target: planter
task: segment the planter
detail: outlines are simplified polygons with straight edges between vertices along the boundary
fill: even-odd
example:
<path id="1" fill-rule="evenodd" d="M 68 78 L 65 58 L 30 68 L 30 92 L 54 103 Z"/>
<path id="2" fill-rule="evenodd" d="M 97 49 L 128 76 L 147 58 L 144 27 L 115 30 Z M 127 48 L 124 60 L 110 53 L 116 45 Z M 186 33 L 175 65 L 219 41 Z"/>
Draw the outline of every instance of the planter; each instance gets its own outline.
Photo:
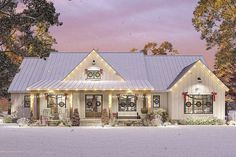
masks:
<path id="1" fill-rule="evenodd" d="M 141 108 L 141 113 L 143 114 L 147 114 L 148 112 L 148 108 Z"/>
<path id="2" fill-rule="evenodd" d="M 60 121 L 58 120 L 49 120 L 48 123 L 49 126 L 58 126 L 58 125 Z"/>

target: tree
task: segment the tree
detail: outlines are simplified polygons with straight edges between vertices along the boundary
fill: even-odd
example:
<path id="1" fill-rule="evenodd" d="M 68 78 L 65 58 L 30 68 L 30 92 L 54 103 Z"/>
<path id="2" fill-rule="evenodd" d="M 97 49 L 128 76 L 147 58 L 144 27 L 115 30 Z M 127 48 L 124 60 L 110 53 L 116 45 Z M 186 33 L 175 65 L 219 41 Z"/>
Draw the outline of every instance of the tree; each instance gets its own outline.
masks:
<path id="1" fill-rule="evenodd" d="M 7 92 L 6 87 L 8 87 L 12 79 L 15 74 L 17 69 L 21 62 L 23 57 L 28 56 L 34 56 L 43 58 L 48 56 L 51 51 L 53 51 L 52 47 L 57 41 L 50 35 L 48 30 L 52 26 L 59 26 L 63 24 L 58 20 L 59 15 L 56 11 L 53 3 L 46 0 L 0 0 L 0 39 L 0 52 L 1 56 L 0 60 L 1 72 L 5 77 L 4 81 L 1 77 L 0 96 L 6 96 Z M 4 86 L 3 88 L 2 83 Z"/>
<path id="2" fill-rule="evenodd" d="M 165 41 L 161 43 L 159 47 L 156 47 L 159 45 L 155 42 L 148 42 L 141 51 L 142 52 L 146 55 L 167 55 L 168 53 L 173 54 L 177 54 L 178 52 L 177 50 L 173 48 L 173 46 L 170 42 L 166 41 Z M 139 49 L 133 48 L 132 47 L 131 52 L 137 52 L 138 50 Z"/>
<path id="3" fill-rule="evenodd" d="M 235 72 L 236 66 L 236 0 L 200 0 L 194 12 L 194 17 L 192 20 L 194 26 L 197 31 L 201 33 L 201 39 L 206 41 L 207 50 L 217 46 L 217 52 L 215 56 L 215 73 L 230 89 L 226 97 L 228 101 L 236 101 L 236 70 Z"/>
<path id="4" fill-rule="evenodd" d="M 107 110 L 108 109 L 103 109 L 101 115 L 101 119 L 102 125 L 108 125 L 109 123 L 109 116 Z"/>
<path id="5" fill-rule="evenodd" d="M 72 122 L 72 126 L 80 126 L 80 116 L 77 108 L 75 109 L 74 110 L 74 111 L 72 115 L 72 120 L 71 118 Z"/>

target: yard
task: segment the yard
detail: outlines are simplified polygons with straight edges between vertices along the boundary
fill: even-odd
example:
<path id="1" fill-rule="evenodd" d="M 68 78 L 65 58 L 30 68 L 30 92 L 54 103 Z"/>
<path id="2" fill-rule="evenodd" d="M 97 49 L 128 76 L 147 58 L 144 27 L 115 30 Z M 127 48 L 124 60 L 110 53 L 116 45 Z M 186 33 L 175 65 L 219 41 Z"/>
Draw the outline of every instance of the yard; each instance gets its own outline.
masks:
<path id="1" fill-rule="evenodd" d="M 230 126 L 173 126 L 171 127 L 158 127 L 160 128 L 146 127 L 108 128 L 95 127 L 61 128 L 46 127 L 42 128 L 24 128 L 4 127 L 0 127 L 0 156 L 3 157 L 79 157 L 153 157 L 222 157 L 235 157 L 236 139 L 236 127 Z"/>

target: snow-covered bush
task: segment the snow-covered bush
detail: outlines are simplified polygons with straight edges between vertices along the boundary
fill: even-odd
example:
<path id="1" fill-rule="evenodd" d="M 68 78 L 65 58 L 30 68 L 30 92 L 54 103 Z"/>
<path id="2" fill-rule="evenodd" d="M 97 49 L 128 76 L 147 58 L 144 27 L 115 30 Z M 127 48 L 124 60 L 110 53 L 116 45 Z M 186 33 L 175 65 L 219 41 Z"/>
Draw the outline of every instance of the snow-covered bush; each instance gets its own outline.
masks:
<path id="1" fill-rule="evenodd" d="M 21 118 L 17 120 L 17 124 L 20 126 L 29 126 L 30 122 L 30 120 L 26 118 Z"/>
<path id="2" fill-rule="evenodd" d="M 13 120 L 12 116 L 8 115 L 7 115 L 3 117 L 3 122 L 6 123 L 12 123 L 13 121 Z"/>
<path id="3" fill-rule="evenodd" d="M 187 125 L 221 125 L 225 124 L 225 121 L 217 118 L 215 117 L 205 117 L 197 118 L 189 117 L 184 120 L 180 121 L 180 124 Z"/>
<path id="4" fill-rule="evenodd" d="M 142 119 L 143 125 L 146 126 L 161 126 L 163 123 L 168 121 L 169 120 L 167 111 L 161 108 L 160 108 L 156 111 L 152 111 L 154 112 L 149 113 L 143 118 Z"/>
<path id="5" fill-rule="evenodd" d="M 168 126 L 173 125 L 169 122 L 165 122 L 164 121 L 163 126 Z"/>
<path id="6" fill-rule="evenodd" d="M 70 127 L 72 126 L 72 121 L 68 118 L 65 119 L 61 121 L 60 120 L 59 126 L 63 126 L 62 125 Z"/>
<path id="7" fill-rule="evenodd" d="M 150 125 L 153 126 L 162 126 L 163 122 L 162 123 L 162 119 L 160 115 L 155 115 L 153 119 L 150 121 Z"/>
<path id="8" fill-rule="evenodd" d="M 236 125 L 236 121 L 230 120 L 232 121 L 228 121 L 227 124 L 233 126 L 235 126 Z"/>
<path id="9" fill-rule="evenodd" d="M 159 108 L 156 112 L 156 114 L 161 116 L 161 118 L 162 122 L 166 122 L 170 120 L 169 119 L 168 113 L 165 109 L 161 108 Z"/>

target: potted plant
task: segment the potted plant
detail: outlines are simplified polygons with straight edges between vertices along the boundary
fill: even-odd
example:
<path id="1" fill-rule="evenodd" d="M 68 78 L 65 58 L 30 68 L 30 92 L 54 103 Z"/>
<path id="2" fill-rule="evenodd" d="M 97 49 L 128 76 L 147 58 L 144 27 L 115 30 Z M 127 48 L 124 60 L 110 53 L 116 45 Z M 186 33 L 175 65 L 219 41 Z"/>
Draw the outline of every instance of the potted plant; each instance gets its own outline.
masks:
<path id="1" fill-rule="evenodd" d="M 148 112 L 148 108 L 146 106 L 146 95 L 144 93 L 143 98 L 143 108 L 141 108 L 141 113 L 143 114 L 147 114 Z"/>

